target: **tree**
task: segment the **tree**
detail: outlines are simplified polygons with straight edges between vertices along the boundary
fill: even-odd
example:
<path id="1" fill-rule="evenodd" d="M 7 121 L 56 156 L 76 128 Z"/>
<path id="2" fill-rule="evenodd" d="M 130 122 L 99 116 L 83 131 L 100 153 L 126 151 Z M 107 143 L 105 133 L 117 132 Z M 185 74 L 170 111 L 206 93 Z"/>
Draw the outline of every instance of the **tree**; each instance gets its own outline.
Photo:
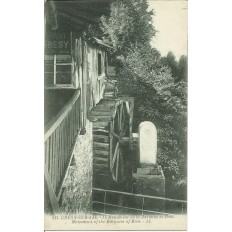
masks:
<path id="1" fill-rule="evenodd" d="M 165 65 L 170 66 L 172 75 L 175 80 L 175 82 L 178 82 L 183 81 L 187 83 L 187 69 L 188 71 L 187 62 L 187 56 L 182 55 L 177 63 L 174 53 L 173 55 L 173 52 L 169 51 L 166 57 L 162 57 L 161 60 L 164 66 Z"/>
<path id="2" fill-rule="evenodd" d="M 177 79 L 179 74 L 178 71 L 178 62 L 177 62 L 174 54 L 172 53 L 174 52 L 169 51 L 167 55 L 165 60 L 167 65 L 171 68 L 171 72 L 173 77 L 176 79 Z"/>
<path id="3" fill-rule="evenodd" d="M 101 28 L 104 36 L 103 37 L 106 43 L 110 44 L 111 46 L 115 48 L 117 54 L 121 55 L 126 56 L 129 50 L 134 47 L 137 46 L 149 44 L 150 40 L 155 34 L 155 30 L 152 25 L 152 19 L 153 11 L 147 11 L 148 7 L 147 1 L 133 0 L 120 0 L 111 4 L 111 13 L 109 17 L 103 16 L 101 19 Z"/>
<path id="4" fill-rule="evenodd" d="M 179 74 L 178 77 L 178 81 L 182 80 L 183 81 L 187 82 L 188 69 L 188 65 L 187 56 L 182 55 L 179 60 L 178 66 L 178 70 Z"/>

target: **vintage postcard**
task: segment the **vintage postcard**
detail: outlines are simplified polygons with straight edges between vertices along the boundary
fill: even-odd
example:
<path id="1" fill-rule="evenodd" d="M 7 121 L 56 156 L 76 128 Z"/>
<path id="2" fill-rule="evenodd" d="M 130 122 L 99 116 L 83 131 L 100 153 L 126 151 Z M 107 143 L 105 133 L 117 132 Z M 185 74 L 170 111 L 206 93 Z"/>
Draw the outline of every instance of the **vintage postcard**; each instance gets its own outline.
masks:
<path id="1" fill-rule="evenodd" d="M 44 100 L 45 137 L 44 142 L 44 195 L 45 231 L 57 230 L 187 230 L 187 75 L 188 71 L 187 40 L 187 22 L 188 2 L 183 0 L 70 0 L 60 1 L 45 1 L 44 6 Z"/>

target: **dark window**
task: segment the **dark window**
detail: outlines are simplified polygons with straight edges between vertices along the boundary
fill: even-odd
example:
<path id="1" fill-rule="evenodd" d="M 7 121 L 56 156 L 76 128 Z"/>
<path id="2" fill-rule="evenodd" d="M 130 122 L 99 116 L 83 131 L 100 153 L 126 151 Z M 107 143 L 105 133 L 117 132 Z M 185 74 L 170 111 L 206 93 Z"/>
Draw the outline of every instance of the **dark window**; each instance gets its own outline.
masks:
<path id="1" fill-rule="evenodd" d="M 71 65 L 57 65 L 56 68 L 56 84 L 71 84 Z"/>

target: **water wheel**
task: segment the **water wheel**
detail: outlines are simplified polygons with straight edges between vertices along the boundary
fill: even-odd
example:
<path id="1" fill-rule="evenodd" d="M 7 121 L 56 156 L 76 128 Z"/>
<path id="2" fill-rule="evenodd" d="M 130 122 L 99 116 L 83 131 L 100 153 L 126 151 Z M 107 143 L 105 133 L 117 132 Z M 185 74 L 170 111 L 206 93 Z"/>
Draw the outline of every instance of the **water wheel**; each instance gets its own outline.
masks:
<path id="1" fill-rule="evenodd" d="M 106 186 L 106 183 L 121 183 L 126 179 L 126 174 L 125 155 L 128 151 L 132 142 L 132 123 L 133 101 L 122 98 L 115 99 L 101 100 L 99 104 L 92 110 L 89 117 L 93 124 L 93 180 L 95 187 L 101 187 Z"/>

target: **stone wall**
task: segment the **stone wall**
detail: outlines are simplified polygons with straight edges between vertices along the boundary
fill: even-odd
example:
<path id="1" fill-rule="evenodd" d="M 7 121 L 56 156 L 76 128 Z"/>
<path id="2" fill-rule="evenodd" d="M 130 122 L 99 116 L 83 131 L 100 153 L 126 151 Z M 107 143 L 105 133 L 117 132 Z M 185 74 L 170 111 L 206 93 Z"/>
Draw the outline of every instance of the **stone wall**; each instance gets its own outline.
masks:
<path id="1" fill-rule="evenodd" d="M 65 188 L 61 197 L 61 209 L 63 213 L 89 213 L 92 209 L 91 197 L 92 195 L 92 162 L 93 152 L 92 145 L 93 147 L 92 132 L 92 123 L 87 120 L 86 125 L 86 135 L 79 135 L 76 142 L 73 155 L 75 161 L 74 165 L 70 166 L 63 186 Z"/>

